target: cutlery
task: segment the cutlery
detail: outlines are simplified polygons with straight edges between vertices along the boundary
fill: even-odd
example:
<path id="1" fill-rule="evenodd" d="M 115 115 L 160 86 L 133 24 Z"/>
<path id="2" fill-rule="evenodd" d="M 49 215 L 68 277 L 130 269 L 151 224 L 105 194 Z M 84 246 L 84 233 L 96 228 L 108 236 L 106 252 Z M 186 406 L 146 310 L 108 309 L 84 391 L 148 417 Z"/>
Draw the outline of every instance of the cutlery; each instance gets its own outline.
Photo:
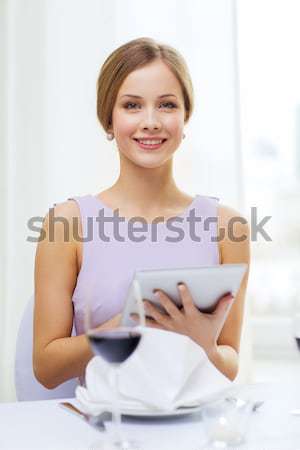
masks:
<path id="1" fill-rule="evenodd" d="M 254 402 L 254 403 L 252 407 L 252 411 L 254 412 L 264 404 L 264 401 L 258 401 Z"/>
<path id="2" fill-rule="evenodd" d="M 84 420 L 90 425 L 96 428 L 101 431 L 105 431 L 105 426 L 103 421 L 111 414 L 104 412 L 97 416 L 95 416 L 88 414 L 84 413 L 72 404 L 68 402 L 62 402 L 58 405 L 76 415 L 81 417 Z"/>

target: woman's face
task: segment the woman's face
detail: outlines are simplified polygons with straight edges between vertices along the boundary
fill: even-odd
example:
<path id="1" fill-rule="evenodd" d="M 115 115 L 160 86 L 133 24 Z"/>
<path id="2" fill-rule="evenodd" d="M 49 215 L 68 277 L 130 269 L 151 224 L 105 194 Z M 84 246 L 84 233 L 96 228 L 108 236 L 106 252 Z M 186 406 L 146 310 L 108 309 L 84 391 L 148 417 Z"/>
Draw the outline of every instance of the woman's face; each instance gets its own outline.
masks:
<path id="1" fill-rule="evenodd" d="M 138 165 L 147 168 L 154 168 L 160 166 L 170 159 L 180 144 L 182 139 L 185 113 L 183 96 L 180 84 L 169 68 L 160 59 L 130 73 L 124 81 L 119 90 L 112 114 L 113 132 L 121 155 Z"/>

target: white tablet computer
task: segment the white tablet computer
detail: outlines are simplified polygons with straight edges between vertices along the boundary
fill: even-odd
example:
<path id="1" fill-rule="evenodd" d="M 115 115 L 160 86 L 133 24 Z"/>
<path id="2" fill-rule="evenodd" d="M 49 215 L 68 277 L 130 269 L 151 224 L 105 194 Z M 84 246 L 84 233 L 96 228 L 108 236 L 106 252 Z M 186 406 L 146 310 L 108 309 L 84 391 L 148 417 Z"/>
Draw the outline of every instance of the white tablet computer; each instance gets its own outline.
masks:
<path id="1" fill-rule="evenodd" d="M 196 306 L 203 312 L 212 312 L 215 308 L 219 299 L 227 293 L 231 293 L 234 297 L 239 290 L 242 280 L 247 268 L 247 264 L 223 264 L 219 265 L 187 268 L 156 269 L 146 270 L 137 270 L 134 276 L 128 292 L 126 301 L 122 316 L 121 325 L 130 326 L 138 324 L 129 317 L 133 313 L 139 313 L 140 309 L 140 304 L 139 300 L 144 299 L 150 300 L 154 304 L 162 310 L 164 310 L 159 301 L 153 294 L 153 289 L 161 289 L 171 298 L 178 307 L 181 307 L 181 298 L 177 286 L 178 282 L 183 282 L 188 286 Z M 139 287 L 138 292 L 136 292 L 136 287 L 137 283 Z"/>

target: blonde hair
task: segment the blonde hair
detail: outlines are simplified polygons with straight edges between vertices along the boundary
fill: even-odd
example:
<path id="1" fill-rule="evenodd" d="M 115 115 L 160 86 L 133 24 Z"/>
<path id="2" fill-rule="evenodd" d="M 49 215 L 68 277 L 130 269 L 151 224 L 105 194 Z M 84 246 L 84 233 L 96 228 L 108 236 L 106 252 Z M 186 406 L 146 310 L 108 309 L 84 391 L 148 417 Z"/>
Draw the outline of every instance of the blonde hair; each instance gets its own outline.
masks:
<path id="1" fill-rule="evenodd" d="M 127 76 L 136 69 L 144 66 L 158 59 L 162 60 L 169 68 L 176 77 L 181 86 L 184 100 L 185 114 L 185 123 L 187 123 L 192 114 L 194 105 L 194 96 L 192 82 L 187 65 L 183 57 L 177 50 L 170 46 L 158 42 L 151 38 L 143 37 L 128 42 L 115 50 L 110 54 L 103 64 L 97 82 L 97 115 L 100 122 L 106 132 L 112 126 L 112 113 L 119 89 Z"/>

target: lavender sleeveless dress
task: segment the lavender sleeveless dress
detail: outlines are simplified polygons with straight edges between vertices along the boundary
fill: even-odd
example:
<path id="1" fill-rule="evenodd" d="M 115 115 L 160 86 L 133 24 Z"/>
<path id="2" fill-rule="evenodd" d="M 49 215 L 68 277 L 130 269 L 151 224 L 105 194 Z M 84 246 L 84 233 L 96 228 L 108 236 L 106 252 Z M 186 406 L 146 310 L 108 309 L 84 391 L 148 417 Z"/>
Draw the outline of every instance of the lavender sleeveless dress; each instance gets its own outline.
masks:
<path id="1" fill-rule="evenodd" d="M 217 216 L 218 198 L 198 195 L 194 199 L 190 205 L 182 214 L 167 221 L 149 224 L 125 219 L 120 217 L 123 221 L 118 221 L 116 213 L 119 211 L 110 209 L 92 194 L 79 197 L 71 197 L 78 204 L 80 211 L 83 235 L 83 247 L 82 266 L 77 278 L 77 283 L 72 298 L 74 310 L 74 323 L 77 336 L 84 333 L 84 314 L 86 301 L 91 302 L 94 326 L 100 325 L 122 311 L 130 284 L 136 269 L 192 267 L 220 264 L 217 238 Z"/>

